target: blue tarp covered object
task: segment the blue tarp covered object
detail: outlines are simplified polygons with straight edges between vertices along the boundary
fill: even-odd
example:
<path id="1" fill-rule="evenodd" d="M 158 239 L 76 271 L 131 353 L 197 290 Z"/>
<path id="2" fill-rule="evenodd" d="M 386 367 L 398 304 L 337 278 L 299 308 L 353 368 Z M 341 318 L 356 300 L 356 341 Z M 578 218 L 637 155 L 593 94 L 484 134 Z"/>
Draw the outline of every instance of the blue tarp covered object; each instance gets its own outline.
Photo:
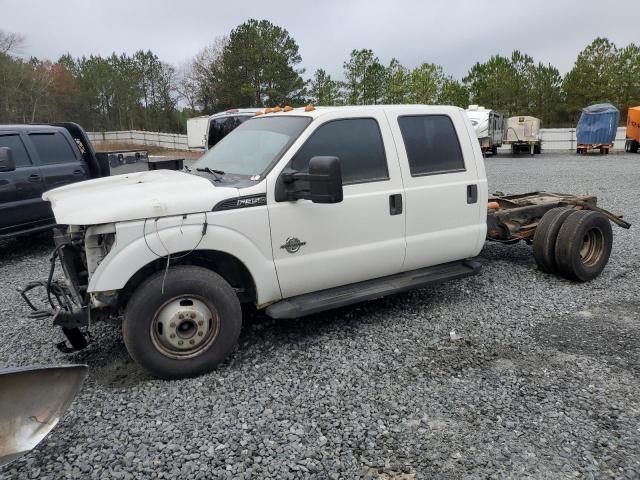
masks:
<path id="1" fill-rule="evenodd" d="M 583 110 L 576 129 L 577 144 L 582 145 L 607 144 L 612 144 L 615 138 L 619 121 L 619 111 L 611 104 L 606 103 L 592 105 L 585 108 Z"/>

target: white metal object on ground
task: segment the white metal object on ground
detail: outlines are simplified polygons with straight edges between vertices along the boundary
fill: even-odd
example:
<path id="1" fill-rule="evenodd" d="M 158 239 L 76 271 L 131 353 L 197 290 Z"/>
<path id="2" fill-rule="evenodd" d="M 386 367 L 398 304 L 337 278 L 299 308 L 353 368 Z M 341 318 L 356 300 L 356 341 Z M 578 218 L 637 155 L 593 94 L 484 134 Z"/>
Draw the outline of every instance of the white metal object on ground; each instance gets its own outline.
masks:
<path id="1" fill-rule="evenodd" d="M 7 464 L 32 450 L 58 423 L 80 389 L 87 375 L 87 365 L 67 365 L 61 366 L 34 368 L 21 368 L 0 370 L 0 466 Z"/>

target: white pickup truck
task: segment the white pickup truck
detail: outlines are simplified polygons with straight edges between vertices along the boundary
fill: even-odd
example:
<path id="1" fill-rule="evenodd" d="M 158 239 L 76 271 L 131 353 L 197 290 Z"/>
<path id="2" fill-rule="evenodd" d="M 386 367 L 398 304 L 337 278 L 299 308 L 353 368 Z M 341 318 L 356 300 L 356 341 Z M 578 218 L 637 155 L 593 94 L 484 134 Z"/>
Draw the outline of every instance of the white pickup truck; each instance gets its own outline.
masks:
<path id="1" fill-rule="evenodd" d="M 45 193 L 59 224 L 49 280 L 28 285 L 23 295 L 39 316 L 54 315 L 54 324 L 61 326 L 68 339 L 58 346 L 68 352 L 86 347 L 90 322 L 101 317 L 122 315 L 123 338 L 132 358 L 155 375 L 168 378 L 196 375 L 213 369 L 234 349 L 242 324 L 241 302 L 251 303 L 273 318 L 293 318 L 425 285 L 476 274 L 481 266 L 473 260 L 487 239 L 507 243 L 523 240 L 534 244 L 534 254 L 541 268 L 582 282 L 597 276 L 608 261 L 612 240 L 610 220 L 628 228 L 625 221 L 595 206 L 595 198 L 539 193 L 489 198 L 483 158 L 475 133 L 463 110 L 455 107 L 407 105 L 323 108 L 306 107 L 259 115 L 241 125 L 195 163 L 188 172 L 161 170 L 108 177 L 62 187 Z M 46 287 L 52 310 L 37 310 L 26 294 L 38 285 Z M 56 257 L 61 261 L 67 281 L 55 281 Z"/>

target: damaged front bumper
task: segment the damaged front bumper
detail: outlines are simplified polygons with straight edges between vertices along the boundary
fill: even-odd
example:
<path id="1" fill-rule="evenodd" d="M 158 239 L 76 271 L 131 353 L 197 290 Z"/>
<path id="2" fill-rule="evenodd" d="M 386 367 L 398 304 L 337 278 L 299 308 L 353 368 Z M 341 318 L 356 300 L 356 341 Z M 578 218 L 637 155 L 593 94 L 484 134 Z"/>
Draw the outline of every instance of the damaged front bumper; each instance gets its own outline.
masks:
<path id="1" fill-rule="evenodd" d="M 50 267 L 48 276 L 46 280 L 30 282 L 19 292 L 32 311 L 29 317 L 41 319 L 53 317 L 53 324 L 60 327 L 67 340 L 56 345 L 59 350 L 65 353 L 69 353 L 84 349 L 88 346 L 91 340 L 90 331 L 91 309 L 88 302 L 89 297 L 86 291 L 88 277 L 83 259 L 84 251 L 84 232 L 80 230 L 75 231 L 55 229 L 54 234 L 55 248 L 50 258 Z M 44 308 L 38 308 L 29 296 L 37 289 L 44 289 L 48 305 Z M 59 261 L 65 274 L 66 282 L 54 278 L 56 266 Z"/>

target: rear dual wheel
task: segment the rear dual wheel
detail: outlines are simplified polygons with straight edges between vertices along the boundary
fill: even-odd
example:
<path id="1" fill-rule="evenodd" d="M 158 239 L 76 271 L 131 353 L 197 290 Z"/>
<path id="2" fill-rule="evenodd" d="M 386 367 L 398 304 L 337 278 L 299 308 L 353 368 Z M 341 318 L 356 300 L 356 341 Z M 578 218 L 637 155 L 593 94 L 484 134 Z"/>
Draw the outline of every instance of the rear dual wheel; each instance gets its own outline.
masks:
<path id="1" fill-rule="evenodd" d="M 584 282 L 594 279 L 601 273 L 608 261 L 612 246 L 612 231 L 610 222 L 605 216 L 597 212 L 581 210 L 575 210 L 559 207 L 549 211 L 542 217 L 534 236 L 533 247 L 534 257 L 540 269 L 547 273 L 554 273 L 568 279 Z"/>

